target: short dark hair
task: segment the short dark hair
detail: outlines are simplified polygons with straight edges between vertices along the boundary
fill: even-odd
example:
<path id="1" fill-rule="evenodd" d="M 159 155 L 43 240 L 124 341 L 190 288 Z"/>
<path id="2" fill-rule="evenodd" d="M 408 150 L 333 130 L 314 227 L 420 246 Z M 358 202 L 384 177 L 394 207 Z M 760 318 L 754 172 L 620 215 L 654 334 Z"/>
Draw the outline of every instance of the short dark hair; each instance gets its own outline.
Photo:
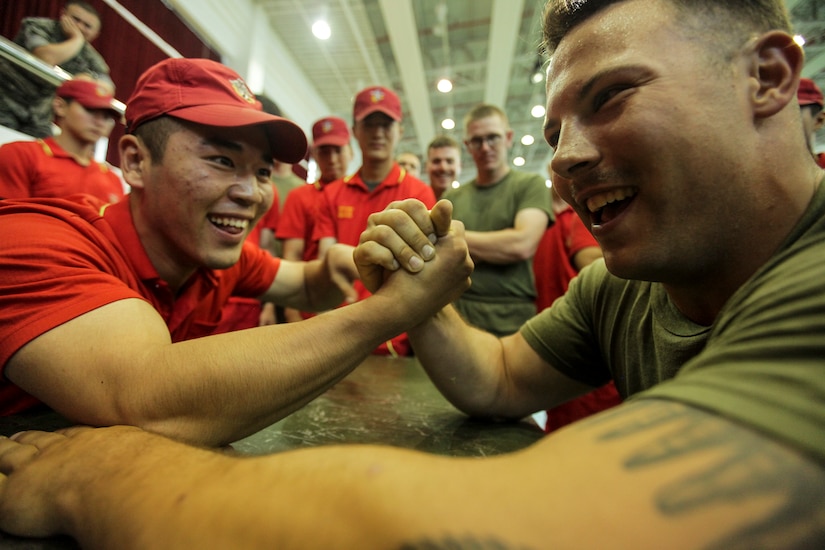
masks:
<path id="1" fill-rule="evenodd" d="M 728 46 L 720 52 L 724 57 L 733 49 L 742 45 L 756 32 L 760 34 L 772 30 L 782 30 L 790 33 L 792 29 L 784 0 L 667 0 L 682 17 L 688 36 L 694 35 L 718 50 L 719 45 Z M 546 54 L 552 55 L 562 39 L 574 28 L 602 10 L 626 0 L 548 0 L 543 15 L 543 37 L 542 48 Z"/>
<path id="2" fill-rule="evenodd" d="M 169 116 L 162 116 L 143 123 L 132 132 L 135 135 L 142 141 L 149 151 L 153 163 L 162 164 L 169 137 L 175 132 L 184 129 L 183 123 L 179 120 Z"/>
<path id="3" fill-rule="evenodd" d="M 482 103 L 475 106 L 466 114 L 463 120 L 465 131 L 468 125 L 474 121 L 496 115 L 502 119 L 506 126 L 509 126 L 509 120 L 504 110 L 494 105 Z"/>
<path id="4" fill-rule="evenodd" d="M 428 145 L 427 150 L 435 149 L 439 148 L 450 147 L 457 149 L 461 149 L 460 145 L 458 141 L 452 137 L 448 135 L 441 134 L 436 136 Z"/>
<path id="5" fill-rule="evenodd" d="M 65 9 L 73 5 L 77 6 L 86 11 L 94 15 L 100 22 L 101 18 L 99 13 L 90 3 L 80 0 L 68 0 L 65 5 Z"/>

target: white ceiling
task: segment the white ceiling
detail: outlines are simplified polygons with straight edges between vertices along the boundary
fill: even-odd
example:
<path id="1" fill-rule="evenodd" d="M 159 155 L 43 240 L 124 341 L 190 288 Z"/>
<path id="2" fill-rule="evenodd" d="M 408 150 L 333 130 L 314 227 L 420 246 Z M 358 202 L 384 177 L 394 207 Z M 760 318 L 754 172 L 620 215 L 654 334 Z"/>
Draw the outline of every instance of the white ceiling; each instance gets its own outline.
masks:
<path id="1" fill-rule="evenodd" d="M 461 117 L 474 105 L 482 101 L 505 108 L 517 138 L 510 158 L 520 155 L 527 159 L 524 169 L 544 174 L 550 151 L 540 135 L 541 119 L 532 117 L 530 111 L 533 106 L 544 102 L 544 83 L 534 84 L 530 79 L 539 59 L 537 49 L 540 38 L 540 19 L 545 0 L 254 0 L 268 17 L 271 28 L 303 70 L 307 79 L 330 108 L 331 113 L 317 113 L 317 117 L 333 114 L 350 121 L 353 95 L 366 86 L 384 85 L 400 93 L 404 112 L 404 137 L 399 150 L 413 152 L 423 157 L 427 144 L 437 132 L 449 133 L 460 140 Z M 807 38 L 805 76 L 813 77 L 825 90 L 825 0 L 786 0 L 794 21 L 795 30 Z M 332 28 L 332 37 L 326 41 L 317 40 L 309 30 L 313 22 L 320 17 L 326 18 Z M 451 76 L 455 86 L 450 94 L 441 94 L 434 86 L 443 75 Z M 474 165 L 465 152 L 462 182 L 474 176 Z M 450 133 L 440 129 L 441 120 L 448 115 L 455 119 L 457 128 Z M 536 141 L 530 146 L 522 145 L 519 140 L 529 133 Z M 825 146 L 825 135 L 821 135 L 820 145 Z"/>

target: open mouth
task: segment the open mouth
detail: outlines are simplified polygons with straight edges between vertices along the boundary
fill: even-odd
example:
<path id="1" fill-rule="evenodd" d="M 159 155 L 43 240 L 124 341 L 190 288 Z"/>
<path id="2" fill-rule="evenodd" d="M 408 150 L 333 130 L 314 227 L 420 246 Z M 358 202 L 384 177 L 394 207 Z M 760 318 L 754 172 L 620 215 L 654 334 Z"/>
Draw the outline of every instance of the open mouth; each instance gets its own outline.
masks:
<path id="1" fill-rule="evenodd" d="M 249 221 L 245 219 L 231 218 L 225 217 L 209 216 L 209 221 L 219 229 L 228 233 L 235 235 L 243 233 L 247 228 L 249 224 Z"/>
<path id="2" fill-rule="evenodd" d="M 597 195 L 587 200 L 587 206 L 593 221 L 593 226 L 600 226 L 609 222 L 619 216 L 629 205 L 637 193 L 637 190 L 630 187 L 625 187 Z"/>

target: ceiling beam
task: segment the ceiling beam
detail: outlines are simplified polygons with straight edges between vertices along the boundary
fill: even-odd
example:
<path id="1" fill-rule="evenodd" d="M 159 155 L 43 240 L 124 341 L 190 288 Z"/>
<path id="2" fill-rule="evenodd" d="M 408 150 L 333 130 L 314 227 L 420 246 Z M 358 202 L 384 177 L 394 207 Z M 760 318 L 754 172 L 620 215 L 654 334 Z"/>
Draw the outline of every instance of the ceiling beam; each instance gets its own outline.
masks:
<path id="1" fill-rule="evenodd" d="M 487 72 L 484 101 L 505 109 L 517 41 L 519 36 L 524 4 L 524 0 L 494 0 L 491 18 L 488 53 L 487 58 Z"/>
<path id="2" fill-rule="evenodd" d="M 409 108 L 407 115 L 411 117 L 420 149 L 424 151 L 435 133 L 426 75 L 421 54 L 415 17 L 410 0 L 379 0 L 384 21 Z"/>

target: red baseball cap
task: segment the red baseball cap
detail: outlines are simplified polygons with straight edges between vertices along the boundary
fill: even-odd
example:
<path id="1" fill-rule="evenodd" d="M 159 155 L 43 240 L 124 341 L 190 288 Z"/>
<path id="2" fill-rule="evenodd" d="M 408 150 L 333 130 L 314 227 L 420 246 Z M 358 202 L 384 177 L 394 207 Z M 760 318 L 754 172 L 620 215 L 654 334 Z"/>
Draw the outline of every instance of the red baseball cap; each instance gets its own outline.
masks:
<path id="1" fill-rule="evenodd" d="M 85 108 L 90 109 L 97 109 L 108 110 L 114 113 L 116 119 L 120 119 L 120 113 L 113 105 L 114 96 L 109 89 L 99 83 L 89 80 L 76 79 L 64 81 L 56 90 L 55 96 L 76 101 Z"/>
<path id="2" fill-rule="evenodd" d="M 823 97 L 823 93 L 821 90 L 813 80 L 806 78 L 801 78 L 800 81 L 797 93 L 799 105 L 802 106 L 815 104 L 822 107 L 825 102 Z"/>
<path id="3" fill-rule="evenodd" d="M 307 150 L 307 141 L 304 132 L 292 121 L 264 112 L 261 105 L 238 74 L 220 63 L 206 59 L 171 58 L 160 62 L 146 70 L 138 80 L 125 112 L 127 131 L 132 132 L 143 123 L 164 115 L 203 125 L 234 128 L 255 125 L 264 125 L 270 141 L 274 158 L 285 163 L 296 163 L 304 158 Z"/>
<path id="4" fill-rule="evenodd" d="M 369 115 L 375 112 L 381 112 L 389 116 L 396 121 L 400 121 L 402 117 L 401 103 L 397 95 L 390 90 L 384 87 L 371 87 L 363 90 L 357 94 L 354 107 L 354 119 L 356 122 L 362 120 Z"/>
<path id="5" fill-rule="evenodd" d="M 350 134 L 346 123 L 343 119 L 336 117 L 327 117 L 319 120 L 312 126 L 313 144 L 317 147 L 326 145 L 343 146 L 350 142 Z"/>

